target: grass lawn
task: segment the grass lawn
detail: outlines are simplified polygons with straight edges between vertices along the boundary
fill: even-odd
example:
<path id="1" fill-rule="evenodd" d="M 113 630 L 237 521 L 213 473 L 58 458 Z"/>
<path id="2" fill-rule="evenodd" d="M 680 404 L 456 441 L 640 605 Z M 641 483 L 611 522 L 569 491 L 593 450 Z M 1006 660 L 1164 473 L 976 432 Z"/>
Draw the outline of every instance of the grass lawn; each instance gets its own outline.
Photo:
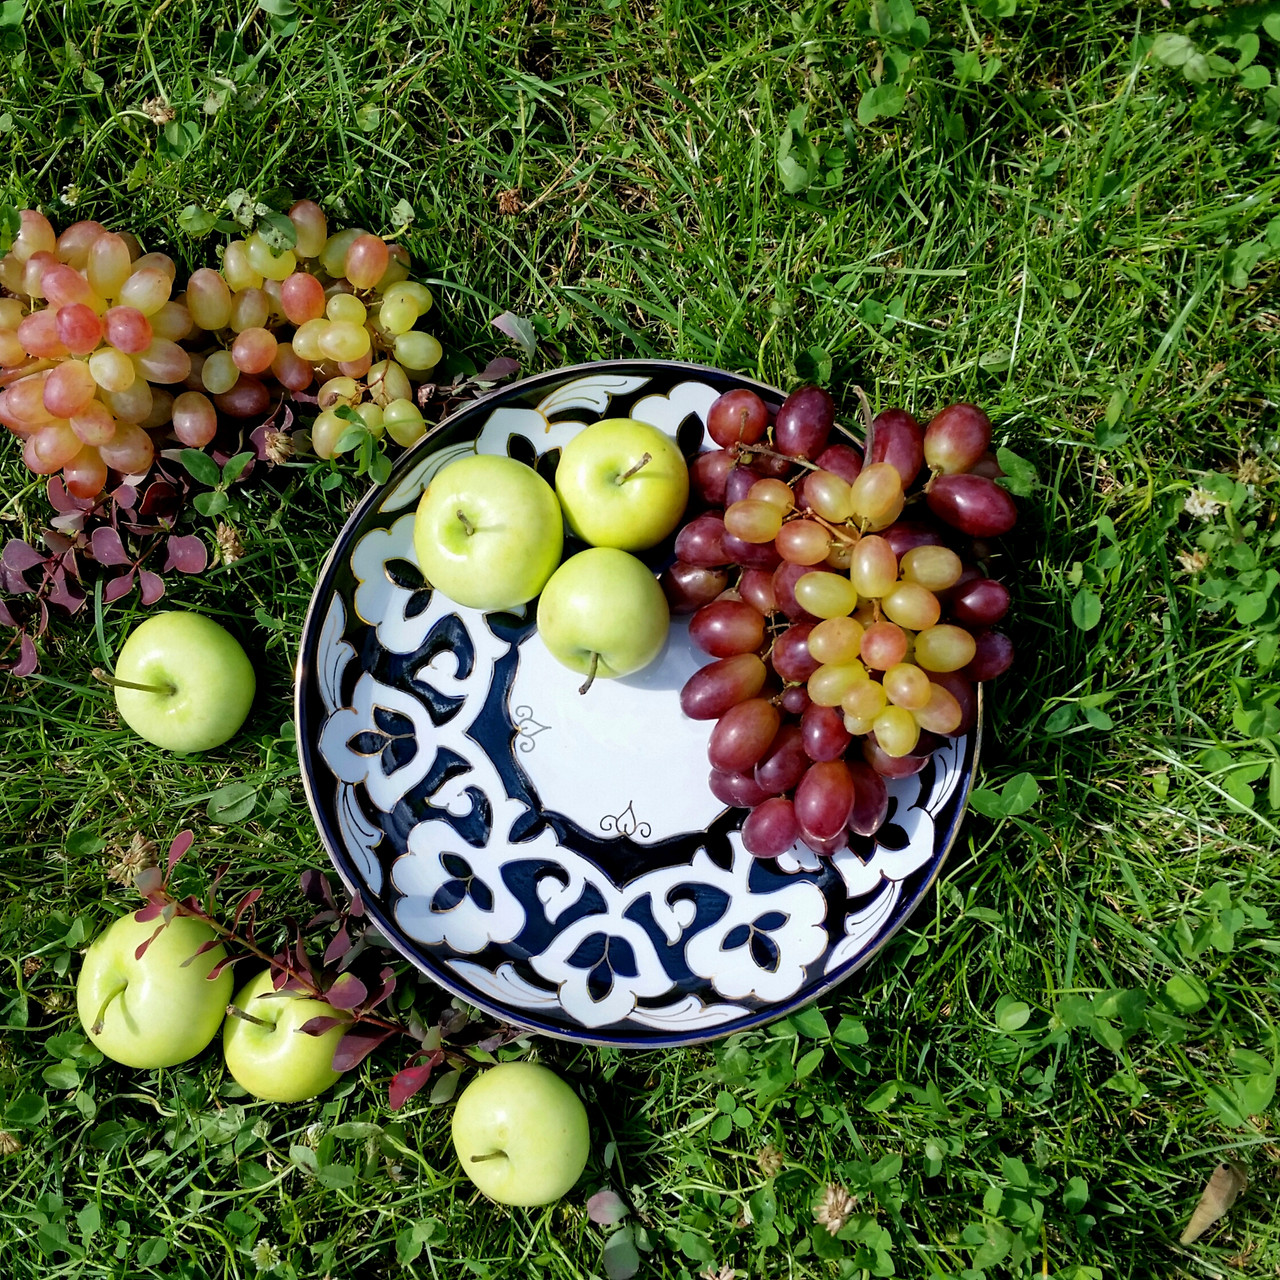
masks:
<path id="1" fill-rule="evenodd" d="M 316 571 L 365 481 L 321 489 L 327 466 L 297 467 L 283 496 L 251 485 L 242 502 L 243 559 L 170 584 L 170 599 L 225 619 L 255 648 L 260 693 L 247 729 L 226 747 L 186 761 L 149 748 L 120 725 L 88 676 L 144 614 L 135 596 L 53 624 L 35 679 L 0 678 L 0 1269 L 6 1277 L 584 1277 L 604 1274 L 604 1230 L 587 1219 L 586 1197 L 606 1184 L 625 1195 L 645 1277 L 1259 1276 L 1280 1273 L 1277 1119 L 1280 780 L 1276 498 L 1280 227 L 1275 36 L 1263 31 L 1252 77 L 1247 40 L 1206 64 L 1173 39 L 1200 8 L 1021 2 L 925 5 L 807 2 L 388 0 L 253 3 L 4 0 L 0 24 L 0 201 L 129 229 L 192 268 L 213 261 L 220 234 L 192 238 L 179 216 L 241 188 L 323 198 L 332 218 L 402 235 L 438 298 L 445 346 L 477 363 L 516 349 L 489 321 L 506 308 L 532 321 L 540 340 L 526 373 L 605 356 L 667 356 L 733 368 L 783 387 L 818 378 L 855 421 L 854 387 L 925 416 L 951 400 L 976 399 L 1040 479 L 1003 561 L 1015 594 L 1019 662 L 992 692 L 980 783 L 985 793 L 927 904 L 875 963 L 804 1016 L 707 1048 L 637 1054 L 536 1041 L 527 1046 L 581 1089 L 594 1122 L 593 1160 L 577 1190 L 549 1210 L 495 1210 L 461 1177 L 448 1142 L 449 1108 L 420 1095 L 392 1113 L 386 1083 L 404 1058 L 379 1051 L 314 1104 L 258 1105 L 234 1085 L 214 1050 L 173 1071 L 133 1072 L 87 1054 L 71 999 L 81 946 L 137 898 L 107 875 L 137 831 L 163 845 L 186 826 L 198 836 L 178 884 L 203 893 L 217 864 L 231 862 L 223 900 L 261 886 L 265 936 L 306 911 L 297 877 L 328 862 L 304 803 L 290 731 L 292 663 Z M 1225 1159 L 1247 1170 L 1251 1185 L 1224 1220 L 1189 1247 L 1177 1241 L 1207 1176 Z M 10 440 L 0 460 L 4 536 L 36 536 L 48 505 Z M 258 802 L 243 821 L 210 822 L 211 794 L 247 782 Z M 849 1190 L 857 1205 L 836 1237 L 813 1217 L 830 1184 Z M 445 1001 L 404 974 L 405 988 L 432 1019 Z"/>

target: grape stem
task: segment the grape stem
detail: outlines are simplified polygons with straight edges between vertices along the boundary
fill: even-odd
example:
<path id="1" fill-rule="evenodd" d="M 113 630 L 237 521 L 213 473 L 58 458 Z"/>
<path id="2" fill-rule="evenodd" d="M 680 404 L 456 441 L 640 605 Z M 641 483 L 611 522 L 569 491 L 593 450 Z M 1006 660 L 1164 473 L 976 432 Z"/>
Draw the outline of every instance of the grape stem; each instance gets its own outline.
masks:
<path id="1" fill-rule="evenodd" d="M 830 522 L 813 511 L 802 513 L 802 518 L 812 520 L 818 523 L 841 541 L 852 545 L 856 545 L 861 535 L 842 528 Z"/>
<path id="2" fill-rule="evenodd" d="M 274 1024 L 250 1014 L 244 1010 L 233 1004 L 228 1004 L 225 1011 L 228 1016 L 232 1016 L 254 1024 L 263 1027 L 271 1028 Z"/>
<path id="3" fill-rule="evenodd" d="M 585 695 L 591 686 L 596 677 L 600 654 L 593 651 L 591 655 L 590 665 L 585 682 L 579 687 L 579 695 Z"/>
<path id="4" fill-rule="evenodd" d="M 873 440 L 873 416 L 869 400 L 863 388 L 856 384 L 853 389 L 859 401 L 864 427 L 864 444 L 866 456 L 869 460 L 871 455 Z"/>
<path id="5" fill-rule="evenodd" d="M 469 537 L 474 535 L 476 531 L 475 527 L 460 507 L 456 512 L 456 516 L 462 524 L 465 534 Z"/>
<path id="6" fill-rule="evenodd" d="M 813 471 L 819 471 L 823 469 L 815 463 L 803 458 L 781 453 L 764 445 L 740 443 L 736 447 L 742 452 L 777 458 Z"/>
<path id="7" fill-rule="evenodd" d="M 100 668 L 94 668 L 91 673 L 94 678 L 106 685 L 117 688 L 123 688 L 165 696 L 172 696 L 177 693 L 177 687 L 171 684 L 163 685 L 144 684 L 116 678 L 110 675 Z"/>
<path id="8" fill-rule="evenodd" d="M 646 465 L 652 461 L 651 454 L 646 451 L 636 463 L 628 470 L 617 477 L 615 483 L 620 485 L 640 471 Z"/>

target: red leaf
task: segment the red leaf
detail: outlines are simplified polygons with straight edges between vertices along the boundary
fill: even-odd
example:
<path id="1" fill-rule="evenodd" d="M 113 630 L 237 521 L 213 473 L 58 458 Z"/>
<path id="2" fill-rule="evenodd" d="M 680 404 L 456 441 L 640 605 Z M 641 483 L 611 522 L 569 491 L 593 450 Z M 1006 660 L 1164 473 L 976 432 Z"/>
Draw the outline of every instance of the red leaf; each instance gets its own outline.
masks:
<path id="1" fill-rule="evenodd" d="M 181 962 L 180 967 L 188 967 L 201 955 L 206 953 L 222 945 L 221 939 L 215 938 L 206 941 L 199 946 L 192 956 Z"/>
<path id="2" fill-rule="evenodd" d="M 133 587 L 134 571 L 131 567 L 126 573 L 117 576 L 109 581 L 106 585 L 103 592 L 103 598 L 105 602 L 112 602 L 124 596 Z"/>
<path id="3" fill-rule="evenodd" d="M 294 951 L 297 968 L 303 972 L 315 982 L 316 978 L 315 971 L 302 938 L 300 931 L 297 936 Z"/>
<path id="4" fill-rule="evenodd" d="M 19 627 L 19 623 L 14 618 L 4 601 L 0 599 L 0 623 L 15 629 Z"/>
<path id="5" fill-rule="evenodd" d="M 622 1221 L 628 1214 L 628 1207 L 612 1189 L 605 1188 L 588 1199 L 586 1207 L 588 1216 L 593 1222 L 603 1226 L 612 1226 Z"/>
<path id="6" fill-rule="evenodd" d="M 165 585 L 163 579 L 157 574 L 148 570 L 139 570 L 140 598 L 143 605 L 149 606 L 157 602 L 165 594 Z"/>
<path id="7" fill-rule="evenodd" d="M 520 367 L 519 362 L 510 357 L 502 356 L 491 360 L 484 370 L 475 376 L 474 382 L 495 383 L 513 375 L 518 372 Z"/>
<path id="8" fill-rule="evenodd" d="M 163 909 L 164 904 L 161 902 L 152 902 L 140 909 L 134 914 L 134 918 L 140 922 L 147 922 L 159 917 Z"/>
<path id="9" fill-rule="evenodd" d="M 165 573 L 175 568 L 182 573 L 193 574 L 202 572 L 208 565 L 208 550 L 202 539 L 195 535 L 171 536 L 166 542 L 167 556 L 163 568 Z"/>
<path id="10" fill-rule="evenodd" d="M 85 501 L 72 497 L 67 491 L 61 475 L 55 475 L 47 482 L 47 495 L 50 503 L 59 513 L 82 512 L 88 509 L 91 504 Z"/>
<path id="11" fill-rule="evenodd" d="M 38 669 L 39 663 L 38 656 L 34 642 L 29 635 L 23 633 L 20 642 L 20 654 L 19 659 L 11 669 L 11 673 L 16 676 L 23 677 L 31 675 Z"/>
<path id="12" fill-rule="evenodd" d="M 221 881 L 229 871 L 231 864 L 228 862 L 219 865 L 216 869 L 212 880 L 209 887 L 209 892 L 211 896 L 216 890 Z"/>
<path id="13" fill-rule="evenodd" d="M 145 940 L 135 949 L 135 958 L 141 960 L 151 944 L 159 935 L 167 925 L 168 921 L 165 921 Z"/>
<path id="14" fill-rule="evenodd" d="M 332 985 L 325 994 L 325 1000 L 335 1008 L 347 1010 L 354 1009 L 368 998 L 368 992 L 363 982 L 353 974 L 348 972 L 341 975 Z"/>
<path id="15" fill-rule="evenodd" d="M 420 1065 L 405 1068 L 395 1074 L 390 1083 L 388 1103 L 391 1110 L 397 1110 L 428 1083 L 435 1065 L 434 1059 Z"/>
<path id="16" fill-rule="evenodd" d="M 257 888 L 246 892 L 235 909 L 233 917 L 233 928 L 238 926 L 242 914 L 260 898 L 263 892 L 263 888 Z"/>
<path id="17" fill-rule="evenodd" d="M 319 1036 L 338 1026 L 349 1024 L 349 1019 L 326 1016 L 318 1016 L 307 1021 L 298 1030 L 305 1034 L 313 1036 Z"/>
<path id="18" fill-rule="evenodd" d="M 6 544 L 3 553 L 4 565 L 12 570 L 21 573 L 44 563 L 47 558 L 23 540 L 13 539 Z"/>
<path id="19" fill-rule="evenodd" d="M 101 526 L 93 531 L 90 541 L 93 557 L 101 564 L 110 566 L 130 564 L 131 560 L 124 548 L 123 543 L 118 532 L 110 526 Z"/>
<path id="20" fill-rule="evenodd" d="M 187 829 L 178 834 L 174 839 L 168 851 L 167 869 L 170 874 L 178 861 L 187 853 L 194 841 L 194 831 Z"/>
<path id="21" fill-rule="evenodd" d="M 309 901 L 327 904 L 331 909 L 336 906 L 328 877 L 322 871 L 312 868 L 304 871 L 300 876 L 300 886 L 304 895 Z"/>
<path id="22" fill-rule="evenodd" d="M 42 534 L 42 539 L 49 552 L 55 555 L 64 555 L 71 550 L 75 544 L 73 539 L 52 529 L 46 529 Z"/>
<path id="23" fill-rule="evenodd" d="M 246 959 L 251 958 L 247 955 L 237 955 L 225 957 L 215 964 L 210 972 L 207 976 L 207 980 L 214 981 L 228 967 Z"/>
<path id="24" fill-rule="evenodd" d="M 354 918 L 361 918 L 365 915 L 365 910 L 362 898 L 359 890 L 356 890 L 355 894 L 353 895 L 349 913 Z"/>
<path id="25" fill-rule="evenodd" d="M 393 1030 L 357 1023 L 344 1035 L 335 1048 L 332 1064 L 333 1070 L 342 1072 L 350 1069 L 361 1063 L 375 1048 L 397 1033 Z"/>
<path id="26" fill-rule="evenodd" d="M 48 596 L 49 603 L 62 609 L 72 615 L 85 604 L 86 595 L 78 586 L 68 582 L 65 569 L 61 567 L 55 572 L 53 585 Z"/>
<path id="27" fill-rule="evenodd" d="M 344 924 L 329 943 L 324 953 L 323 962 L 326 966 L 332 964 L 350 950 L 352 944 Z"/>
<path id="28" fill-rule="evenodd" d="M 380 986 L 378 990 L 368 1001 L 367 1009 L 374 1009 L 394 992 L 396 985 L 396 978 L 393 970 L 389 967 L 384 967 L 379 974 Z"/>
<path id="29" fill-rule="evenodd" d="M 110 495 L 117 507 L 126 511 L 132 509 L 136 504 L 138 495 L 135 486 L 124 482 Z"/>

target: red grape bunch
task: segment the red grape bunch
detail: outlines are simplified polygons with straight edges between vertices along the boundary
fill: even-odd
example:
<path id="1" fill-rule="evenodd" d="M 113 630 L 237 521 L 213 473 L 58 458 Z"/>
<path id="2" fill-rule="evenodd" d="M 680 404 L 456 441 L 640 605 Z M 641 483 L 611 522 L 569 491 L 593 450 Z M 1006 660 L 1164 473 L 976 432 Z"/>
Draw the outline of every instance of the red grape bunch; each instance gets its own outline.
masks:
<path id="1" fill-rule="evenodd" d="M 318 381 L 319 414 L 312 430 L 314 452 L 330 458 L 353 417 L 373 435 L 410 445 L 426 432 L 412 382 L 427 377 L 442 355 L 437 339 L 415 326 L 434 304 L 428 288 L 411 280 L 408 251 L 356 227 L 330 233 L 320 206 L 304 199 L 287 212 L 295 245 L 281 250 L 258 231 L 227 245 L 220 270 L 200 268 L 175 295 L 176 264 L 163 253 L 143 253 L 137 238 L 90 221 L 76 222 L 58 235 L 46 217 L 32 209 L 21 212 L 18 236 L 0 263 L 0 419 L 22 441 L 25 464 L 40 475 L 62 471 L 68 492 L 92 499 L 106 486 L 109 471 L 136 477 L 150 469 L 156 450 L 173 441 L 201 449 L 213 440 L 220 420 L 263 417 L 280 394 L 306 391 Z"/>
<path id="2" fill-rule="evenodd" d="M 741 830 L 745 847 L 757 857 L 774 858 L 799 841 L 820 855 L 846 849 L 851 835 L 872 836 L 884 822 L 889 804 L 885 781 L 920 771 L 942 739 L 969 731 L 976 717 L 975 685 L 1006 670 L 1014 656 L 1008 636 L 994 628 L 1009 608 L 1009 590 L 976 567 L 972 540 L 998 537 L 1012 529 L 1018 515 L 990 448 L 991 423 L 976 405 L 955 403 L 940 411 L 924 429 L 905 409 L 886 409 L 870 423 L 867 453 L 832 438 L 835 404 L 826 392 L 810 385 L 788 395 L 772 423 L 767 405 L 748 388 L 725 393 L 710 408 L 707 431 L 718 448 L 700 454 L 691 467 L 691 487 L 705 509 L 686 522 L 675 540 L 676 561 L 662 577 L 673 612 L 689 614 L 692 642 L 713 659 L 690 678 L 681 692 L 682 710 L 691 718 L 716 721 L 709 743 L 710 789 L 725 804 L 750 809 Z"/>

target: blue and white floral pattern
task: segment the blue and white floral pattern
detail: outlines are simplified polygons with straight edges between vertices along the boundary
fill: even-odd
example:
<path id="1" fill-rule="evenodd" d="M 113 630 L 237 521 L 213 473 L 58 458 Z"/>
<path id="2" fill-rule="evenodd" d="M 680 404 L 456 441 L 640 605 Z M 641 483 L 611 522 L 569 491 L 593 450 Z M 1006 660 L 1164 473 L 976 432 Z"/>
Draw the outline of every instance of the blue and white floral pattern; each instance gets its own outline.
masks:
<path id="1" fill-rule="evenodd" d="M 587 423 L 609 415 L 641 417 L 678 438 L 685 451 L 701 447 L 707 410 L 719 394 L 746 381 L 718 371 L 658 362 L 618 362 L 529 379 L 464 409 L 403 460 L 390 482 L 357 510 L 324 570 L 304 635 L 296 692 L 308 798 L 336 867 L 390 941 L 443 985 L 497 1015 L 551 1034 L 600 1043 L 651 1046 L 697 1041 L 758 1024 L 806 1002 L 865 963 L 904 921 L 934 879 L 956 832 L 974 767 L 976 741 L 947 743 L 921 774 L 891 785 L 891 817 L 875 841 L 824 860 L 800 846 L 768 863 L 751 857 L 740 843 L 741 812 L 721 807 L 705 786 L 708 725 L 682 717 L 677 692 L 700 661 L 678 621 L 658 662 L 632 678 L 597 682 L 585 698 L 576 691 L 581 679 L 552 660 L 533 627 L 531 608 L 491 616 L 455 605 L 423 582 L 412 549 L 413 508 L 433 474 L 448 461 L 472 452 L 511 453 L 548 471 L 560 446 Z"/>

